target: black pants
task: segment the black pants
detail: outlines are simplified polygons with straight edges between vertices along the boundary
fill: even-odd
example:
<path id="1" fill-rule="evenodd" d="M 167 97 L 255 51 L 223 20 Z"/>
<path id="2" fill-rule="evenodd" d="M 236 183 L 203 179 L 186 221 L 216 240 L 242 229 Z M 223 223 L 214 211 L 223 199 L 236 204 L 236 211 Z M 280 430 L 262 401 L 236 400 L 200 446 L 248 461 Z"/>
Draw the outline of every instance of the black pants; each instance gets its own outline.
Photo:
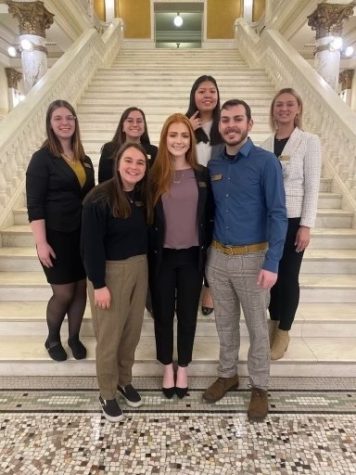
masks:
<path id="1" fill-rule="evenodd" d="M 197 314 L 202 283 L 202 273 L 199 269 L 199 247 L 180 250 L 164 249 L 162 260 L 158 271 L 150 282 L 156 342 L 157 360 L 166 365 L 172 363 L 173 357 L 173 325 L 176 301 L 177 323 L 177 341 L 178 365 L 186 366 L 192 361 L 192 353 L 196 327 Z"/>
<path id="2" fill-rule="evenodd" d="M 299 284 L 299 274 L 304 251 L 296 253 L 295 239 L 300 223 L 300 218 L 289 218 L 287 234 L 282 258 L 279 264 L 278 278 L 276 284 L 272 287 L 270 300 L 269 311 L 271 319 L 279 321 L 279 329 L 289 331 L 292 325 L 298 307 L 300 291 Z"/>

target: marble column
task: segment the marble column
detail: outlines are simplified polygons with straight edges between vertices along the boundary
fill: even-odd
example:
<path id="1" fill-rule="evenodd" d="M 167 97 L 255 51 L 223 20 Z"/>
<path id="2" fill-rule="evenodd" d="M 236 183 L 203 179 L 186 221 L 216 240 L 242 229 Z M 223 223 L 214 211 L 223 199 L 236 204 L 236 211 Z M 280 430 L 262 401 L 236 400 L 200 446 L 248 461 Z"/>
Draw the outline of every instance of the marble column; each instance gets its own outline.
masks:
<path id="1" fill-rule="evenodd" d="M 340 50 L 332 51 L 329 46 L 333 39 L 342 35 L 342 30 L 343 20 L 348 18 L 353 15 L 354 4 L 343 4 L 319 3 L 317 8 L 312 14 L 308 16 L 308 24 L 316 33 L 315 68 L 319 74 L 323 77 L 335 91 L 338 87 L 338 83 L 340 63 Z"/>
<path id="2" fill-rule="evenodd" d="M 9 11 L 14 17 L 18 19 L 20 32 L 19 41 L 29 40 L 33 47 L 29 50 L 22 49 L 21 55 L 21 59 L 25 93 L 29 91 L 47 71 L 47 50 L 45 44 L 45 30 L 49 28 L 52 24 L 54 15 L 45 8 L 42 1 L 18 1 L 8 0 Z"/>
<path id="3" fill-rule="evenodd" d="M 352 85 L 354 74 L 354 70 L 352 69 L 348 69 L 342 71 L 339 76 L 339 81 L 341 85 L 341 91 L 340 95 L 342 99 L 345 103 L 351 107 L 352 99 Z"/>
<path id="4" fill-rule="evenodd" d="M 6 75 L 7 79 L 8 90 L 9 108 L 10 110 L 14 108 L 19 102 L 22 95 L 19 90 L 18 83 L 22 78 L 22 74 L 13 68 L 5 68 Z"/>

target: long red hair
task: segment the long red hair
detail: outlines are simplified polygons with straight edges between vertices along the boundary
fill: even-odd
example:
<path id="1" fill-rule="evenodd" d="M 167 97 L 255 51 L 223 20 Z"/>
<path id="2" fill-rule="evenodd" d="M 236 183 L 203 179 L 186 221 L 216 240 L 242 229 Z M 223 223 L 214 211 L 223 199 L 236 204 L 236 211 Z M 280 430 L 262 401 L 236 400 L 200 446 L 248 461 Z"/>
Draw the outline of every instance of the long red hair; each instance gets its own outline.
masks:
<path id="1" fill-rule="evenodd" d="M 195 170 L 198 166 L 196 147 L 196 143 L 194 131 L 188 118 L 184 115 L 180 113 L 175 113 L 168 117 L 163 126 L 161 132 L 158 152 L 150 173 L 151 180 L 153 191 L 153 204 L 155 205 L 163 194 L 169 191 L 173 179 L 174 171 L 174 162 L 167 148 L 167 141 L 168 131 L 171 125 L 175 123 L 180 123 L 185 124 L 189 132 L 190 140 L 190 146 L 186 155 L 186 162 Z"/>

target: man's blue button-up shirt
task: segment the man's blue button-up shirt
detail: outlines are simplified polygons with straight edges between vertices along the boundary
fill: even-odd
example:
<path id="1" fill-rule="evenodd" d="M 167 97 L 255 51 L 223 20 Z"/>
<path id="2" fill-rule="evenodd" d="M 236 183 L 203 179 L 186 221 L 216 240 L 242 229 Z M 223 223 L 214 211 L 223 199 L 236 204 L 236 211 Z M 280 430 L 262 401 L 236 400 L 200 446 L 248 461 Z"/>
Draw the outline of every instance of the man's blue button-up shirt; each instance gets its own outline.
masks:
<path id="1" fill-rule="evenodd" d="M 287 217 L 285 205 L 285 197 L 282 173 L 280 164 L 274 154 L 254 145 L 249 138 L 234 157 L 228 156 L 224 150 L 217 157 L 210 160 L 208 164 L 215 204 L 214 239 L 225 245 L 246 245 L 259 243 L 267 241 L 269 245 L 262 268 L 277 273 L 279 260 L 281 259 L 287 227 Z"/>

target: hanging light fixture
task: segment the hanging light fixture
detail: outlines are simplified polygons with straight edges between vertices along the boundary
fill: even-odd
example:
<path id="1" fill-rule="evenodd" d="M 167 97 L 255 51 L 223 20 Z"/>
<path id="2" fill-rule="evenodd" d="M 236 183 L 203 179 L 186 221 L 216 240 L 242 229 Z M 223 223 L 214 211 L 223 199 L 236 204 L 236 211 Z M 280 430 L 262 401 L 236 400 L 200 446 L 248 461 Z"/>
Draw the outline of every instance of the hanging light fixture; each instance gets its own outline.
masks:
<path id="1" fill-rule="evenodd" d="M 177 27 L 181 27 L 183 25 L 183 21 L 182 17 L 181 17 L 179 12 L 178 12 L 173 21 L 174 25 Z"/>

